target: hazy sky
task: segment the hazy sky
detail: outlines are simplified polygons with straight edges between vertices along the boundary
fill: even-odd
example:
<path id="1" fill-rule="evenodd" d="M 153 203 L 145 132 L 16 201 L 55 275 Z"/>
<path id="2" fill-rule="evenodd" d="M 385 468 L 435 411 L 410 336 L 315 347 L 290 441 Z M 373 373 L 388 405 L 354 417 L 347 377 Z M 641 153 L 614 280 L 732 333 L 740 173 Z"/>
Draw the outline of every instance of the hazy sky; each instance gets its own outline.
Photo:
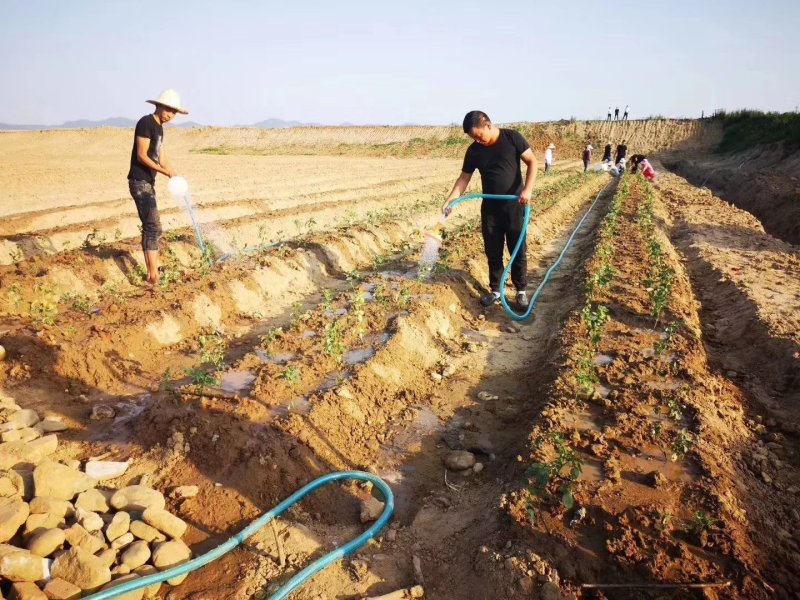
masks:
<path id="1" fill-rule="evenodd" d="M 607 106 L 631 104 L 631 118 L 653 115 L 699 116 L 701 110 L 748 107 L 772 110 L 794 110 L 800 99 L 800 0 L 553 1 L 390 0 L 348 1 L 227 1 L 0 0 L 0 122 L 50 124 L 81 118 L 138 117 L 150 110 L 144 102 L 168 86 L 178 89 L 195 122 L 219 125 L 245 124 L 271 117 L 326 123 L 459 123 L 466 111 L 479 107 L 499 122 L 604 117 Z"/>

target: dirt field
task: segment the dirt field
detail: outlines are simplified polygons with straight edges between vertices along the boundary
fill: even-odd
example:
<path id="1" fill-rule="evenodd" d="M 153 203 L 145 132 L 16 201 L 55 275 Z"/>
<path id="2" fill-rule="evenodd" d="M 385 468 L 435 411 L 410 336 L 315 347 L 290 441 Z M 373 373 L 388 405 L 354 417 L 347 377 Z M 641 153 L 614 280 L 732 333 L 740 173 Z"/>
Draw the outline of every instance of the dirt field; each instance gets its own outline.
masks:
<path id="1" fill-rule="evenodd" d="M 531 289 L 537 286 L 589 204 L 600 198 L 527 322 L 514 324 L 499 307 L 483 309 L 477 301 L 488 280 L 475 203 L 458 210 L 447 222 L 439 261 L 428 281 L 415 276 L 423 238 L 461 166 L 452 128 L 329 129 L 306 131 L 168 131 L 166 148 L 191 184 L 205 233 L 222 232 L 240 255 L 215 265 L 203 261 L 184 212 L 158 187 L 167 238 L 165 283 L 153 292 L 142 286 L 135 214 L 124 181 L 130 131 L 78 131 L 0 134 L 0 216 L 0 342 L 8 354 L 0 364 L 0 388 L 21 407 L 65 422 L 53 459 L 85 461 L 92 457 L 131 462 L 125 474 L 100 485 L 113 490 L 140 481 L 166 494 L 168 510 L 189 524 L 183 539 L 196 556 L 210 549 L 307 482 L 331 470 L 362 469 L 381 475 L 396 495 L 396 513 L 388 529 L 356 555 L 324 570 L 291 597 L 298 599 L 361 599 L 422 585 L 427 599 L 592 598 L 800 598 L 800 506 L 800 257 L 797 247 L 765 232 L 759 219 L 662 168 L 654 186 L 635 176 L 581 175 L 575 158 L 557 154 L 556 174 L 539 179 L 528 242 Z M 374 495 L 370 487 L 352 484 L 321 489 L 231 554 L 158 593 L 171 599 L 265 598 L 304 565 L 365 529 L 359 517 Z M 702 155 L 719 135 L 711 126 L 692 123 L 538 125 L 534 148 L 627 136 L 631 153 L 681 147 Z M 173 488 L 198 485 L 198 495 L 183 499 Z M 24 479 L 33 466 L 21 461 L 10 468 Z M 22 547 L 28 540 L 22 529 L 6 542 Z M 28 486 L 17 492 L 28 502 L 35 492 Z"/>

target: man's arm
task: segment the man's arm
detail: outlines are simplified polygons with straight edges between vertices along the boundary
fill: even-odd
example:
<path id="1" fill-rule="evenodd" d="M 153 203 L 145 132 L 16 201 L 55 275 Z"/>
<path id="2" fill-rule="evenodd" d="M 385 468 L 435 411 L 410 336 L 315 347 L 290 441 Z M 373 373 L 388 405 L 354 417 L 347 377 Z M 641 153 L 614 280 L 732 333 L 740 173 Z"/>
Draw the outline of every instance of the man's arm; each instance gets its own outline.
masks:
<path id="1" fill-rule="evenodd" d="M 162 143 L 160 154 L 160 158 L 159 158 L 161 166 L 170 173 L 172 173 L 167 176 L 172 177 L 177 176 L 177 173 L 168 159 Z"/>
<path id="2" fill-rule="evenodd" d="M 138 161 L 145 166 L 169 177 L 173 176 L 174 172 L 170 169 L 157 163 L 150 158 L 148 154 L 149 145 L 151 140 L 146 137 L 136 136 L 137 157 Z"/>
<path id="3" fill-rule="evenodd" d="M 442 206 L 442 212 L 446 213 L 448 211 L 448 207 L 451 201 L 463 195 L 472 177 L 472 173 L 464 172 L 463 171 L 457 179 L 450 193 Z"/>
<path id="4" fill-rule="evenodd" d="M 537 164 L 535 156 L 532 150 L 529 148 L 521 154 L 521 160 L 527 165 L 526 180 L 525 185 L 520 195 L 520 204 L 526 204 L 530 203 L 533 189 L 537 175 Z"/>

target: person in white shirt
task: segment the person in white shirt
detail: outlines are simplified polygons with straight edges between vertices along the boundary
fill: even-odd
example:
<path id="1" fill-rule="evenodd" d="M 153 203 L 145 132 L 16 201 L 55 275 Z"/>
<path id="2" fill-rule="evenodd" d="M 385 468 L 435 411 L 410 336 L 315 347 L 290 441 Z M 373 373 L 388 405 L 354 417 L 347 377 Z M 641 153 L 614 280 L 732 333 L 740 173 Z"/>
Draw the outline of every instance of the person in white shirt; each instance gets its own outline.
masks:
<path id="1" fill-rule="evenodd" d="M 628 119 L 629 107 L 630 106 L 626 105 L 624 110 L 623 119 L 625 121 L 629 120 Z"/>
<path id="2" fill-rule="evenodd" d="M 552 167 L 553 159 L 553 150 L 555 149 L 555 145 L 551 143 L 545 151 L 544 164 L 545 162 L 545 174 L 549 173 Z"/>

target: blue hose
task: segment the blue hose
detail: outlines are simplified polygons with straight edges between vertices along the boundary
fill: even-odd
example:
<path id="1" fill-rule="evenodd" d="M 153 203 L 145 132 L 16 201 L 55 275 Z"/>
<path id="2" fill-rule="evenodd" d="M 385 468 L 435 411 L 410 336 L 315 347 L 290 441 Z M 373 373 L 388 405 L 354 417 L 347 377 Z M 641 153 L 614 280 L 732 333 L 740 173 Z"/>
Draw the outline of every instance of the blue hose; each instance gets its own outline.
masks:
<path id="1" fill-rule="evenodd" d="M 503 272 L 500 283 L 500 299 L 504 310 L 509 317 L 516 321 L 524 321 L 530 316 L 544 288 L 549 281 L 552 274 L 559 266 L 577 233 L 607 187 L 600 191 L 569 237 L 564 247 L 556 260 L 547 271 L 544 277 L 532 295 L 527 308 L 524 313 L 517 313 L 510 307 L 503 292 L 514 261 L 520 248 L 525 240 L 530 219 L 531 209 L 531 204 L 525 204 L 524 221 L 521 234 L 511 254 L 510 259 Z M 476 199 L 483 199 L 513 201 L 518 201 L 520 196 L 514 195 L 480 194 L 469 194 L 457 198 L 451 201 L 446 208 L 447 215 L 454 207 L 463 202 Z"/>
<path id="2" fill-rule="evenodd" d="M 243 530 L 212 550 L 190 561 L 165 571 L 128 581 L 113 588 L 90 595 L 84 600 L 103 600 L 118 597 L 128 592 L 162 582 L 194 571 L 215 560 L 240 545 L 249 537 L 311 492 L 330 483 L 343 480 L 356 480 L 370 482 L 378 488 L 384 500 L 384 510 L 376 522 L 359 536 L 315 561 L 296 574 L 270 597 L 270 600 L 282 600 L 307 580 L 329 565 L 355 552 L 377 535 L 388 522 L 394 512 L 394 496 L 388 485 L 380 478 L 372 474 L 359 471 L 344 471 L 324 475 L 310 482 L 254 521 Z"/>

